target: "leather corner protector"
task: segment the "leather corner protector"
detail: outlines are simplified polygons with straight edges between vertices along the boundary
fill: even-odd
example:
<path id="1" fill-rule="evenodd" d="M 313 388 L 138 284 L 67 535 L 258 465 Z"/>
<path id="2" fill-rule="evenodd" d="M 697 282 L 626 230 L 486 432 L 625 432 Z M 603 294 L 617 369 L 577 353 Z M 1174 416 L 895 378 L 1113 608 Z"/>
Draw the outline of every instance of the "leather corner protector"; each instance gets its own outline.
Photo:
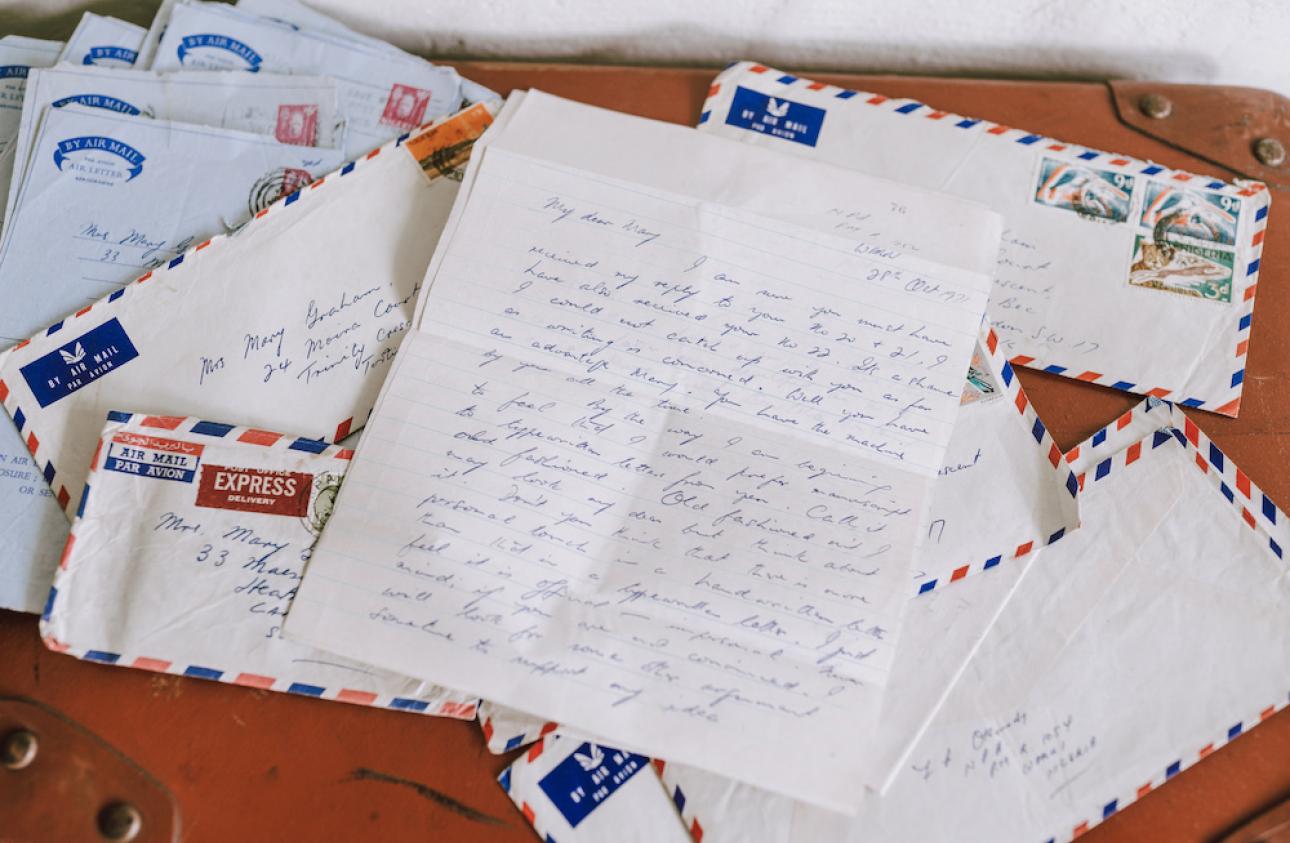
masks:
<path id="1" fill-rule="evenodd" d="M 5 841 L 86 840 L 128 839 L 134 843 L 177 843 L 181 839 L 179 806 L 169 790 L 139 765 L 80 724 L 51 707 L 28 698 L 0 695 L 0 740 L 20 730 L 35 736 L 35 746 L 18 770 L 0 765 L 0 839 Z M 113 837 L 101 833 L 100 812 L 112 805 L 126 805 L 138 815 L 137 831 Z"/>
<path id="2" fill-rule="evenodd" d="M 1262 138 L 1274 138 L 1290 150 L 1290 100 L 1269 90 L 1227 86 L 1193 85 L 1114 80 L 1108 83 L 1119 119 L 1129 127 L 1178 149 L 1222 167 L 1242 177 L 1262 181 L 1275 188 L 1290 188 L 1290 155 L 1278 167 L 1265 164 L 1255 156 L 1255 143 Z M 1153 117 L 1144 112 L 1143 98 L 1149 95 L 1164 97 L 1168 101 L 1167 116 Z"/>

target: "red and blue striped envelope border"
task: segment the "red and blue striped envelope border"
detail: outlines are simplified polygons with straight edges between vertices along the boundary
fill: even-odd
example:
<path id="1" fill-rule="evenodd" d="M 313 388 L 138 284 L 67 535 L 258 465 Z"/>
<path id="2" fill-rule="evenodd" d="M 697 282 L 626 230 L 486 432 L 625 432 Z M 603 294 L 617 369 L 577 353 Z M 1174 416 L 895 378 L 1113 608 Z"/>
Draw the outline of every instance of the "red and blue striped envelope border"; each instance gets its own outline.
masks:
<path id="1" fill-rule="evenodd" d="M 1076 498 L 1078 489 L 1076 479 L 1063 458 L 1063 454 L 1032 407 L 1011 364 L 1005 356 L 995 331 L 989 327 L 982 338 L 992 369 L 1001 377 L 1003 393 L 1020 414 L 1040 454 L 1051 466 L 1061 484 L 1069 495 Z M 1056 542 L 1064 536 L 1067 530 L 1063 527 L 1050 534 L 1034 536 L 1017 546 L 1001 549 L 984 559 L 966 560 L 947 573 L 935 572 L 935 576 L 926 576 L 915 580 L 914 594 L 924 594 L 937 588 L 962 579 L 970 574 L 989 570 L 1007 560 L 1024 558 L 1037 548 Z"/>
<path id="2" fill-rule="evenodd" d="M 543 721 L 518 712 L 508 710 L 500 710 L 488 701 L 481 701 L 478 708 L 478 718 L 485 740 L 487 749 L 494 754 L 501 754 L 514 750 L 531 743 L 555 731 L 558 727 L 557 722 Z"/>
<path id="3" fill-rule="evenodd" d="M 807 90 L 855 104 L 881 109 L 894 115 L 934 121 L 999 140 L 1069 156 L 1076 161 L 1093 162 L 1116 171 L 1195 186 L 1213 192 L 1245 198 L 1257 198 L 1253 212 L 1254 224 L 1246 245 L 1247 263 L 1234 272 L 1235 292 L 1242 304 L 1234 320 L 1231 345 L 1233 370 L 1227 392 L 1215 397 L 1196 397 L 1179 394 L 1175 388 L 1159 385 L 1137 384 L 1055 360 L 1020 355 L 1012 357 L 1012 363 L 1120 390 L 1171 400 L 1183 406 L 1235 417 L 1239 412 L 1261 256 L 1271 196 L 1265 184 L 1250 181 L 1231 184 L 1209 177 L 1169 168 L 1127 156 L 1090 149 L 996 123 L 939 110 L 917 101 L 857 91 L 806 79 L 751 62 L 738 62 L 727 67 L 711 86 L 697 124 L 701 125 L 711 119 L 713 108 L 727 77 L 754 73 L 783 87 L 784 91 Z"/>
<path id="4" fill-rule="evenodd" d="M 93 662 L 136 668 L 330 700 L 466 720 L 475 719 L 478 701 L 464 697 L 434 702 L 421 699 L 379 695 L 368 691 L 332 687 L 297 681 L 287 682 L 276 677 L 241 672 L 222 666 L 185 664 L 140 654 L 122 653 L 72 647 L 48 635 L 46 628 L 70 567 L 75 564 L 77 527 L 82 523 L 100 467 L 104 440 L 122 429 L 159 431 L 197 443 L 238 443 L 245 446 L 304 453 L 317 459 L 321 467 L 329 463 L 335 472 L 344 473 L 354 451 L 317 440 L 298 438 L 267 431 L 186 417 L 158 416 L 113 411 L 108 414 L 108 427 L 94 455 L 87 484 L 50 590 L 41 619 L 43 641 L 50 650 Z"/>
<path id="5" fill-rule="evenodd" d="M 1281 560 L 1289 539 L 1284 514 L 1179 408 L 1167 402 L 1144 402 L 1072 450 L 1071 454 L 1104 440 L 1111 429 L 1122 429 L 1145 414 L 1163 408 L 1166 412 L 1160 415 L 1161 426 L 1140 440 L 1096 462 L 1076 478 L 1080 489 L 1124 472 L 1150 452 L 1167 445 L 1183 446 L 1191 463 L 1211 480 L 1218 491 L 1232 506 L 1242 521 L 1265 541 L 1270 552 Z M 1154 776 L 1131 789 L 1115 795 L 1091 810 L 1088 817 L 1061 834 L 1048 838 L 1047 843 L 1061 843 L 1076 839 L 1123 808 L 1151 792 L 1181 772 L 1290 705 L 1290 691 L 1258 709 L 1235 713 L 1238 718 L 1216 725 L 1210 734 L 1161 765 Z M 666 766 L 659 765 L 660 775 L 685 823 L 693 829 L 713 824 L 712 818 L 704 814 L 704 806 L 687 801 L 683 789 Z"/>
<path id="6" fill-rule="evenodd" d="M 426 130 L 428 126 L 405 134 L 299 189 L 279 198 L 235 231 L 214 237 L 198 244 L 169 261 L 165 266 L 146 273 L 132 282 L 50 326 L 35 336 L 19 343 L 0 355 L 0 370 L 10 354 L 55 335 L 91 312 L 101 316 L 104 312 L 123 308 L 139 288 L 154 279 L 180 273 L 192 267 L 208 249 L 218 249 L 245 228 L 254 225 L 266 216 L 280 214 L 293 206 L 300 205 L 293 213 L 301 213 L 329 185 L 360 170 L 365 163 L 390 150 L 400 147 L 414 134 Z M 58 470 L 50 457 L 41 446 L 41 437 L 0 374 L 0 401 L 12 417 L 32 456 L 33 460 L 64 510 L 71 514 L 73 503 L 69 490 L 59 481 Z M 361 427 L 365 420 L 350 417 L 337 422 L 330 441 L 337 442 Z M 486 108 L 481 103 L 428 125 L 439 125 L 457 119 L 473 109 Z"/>

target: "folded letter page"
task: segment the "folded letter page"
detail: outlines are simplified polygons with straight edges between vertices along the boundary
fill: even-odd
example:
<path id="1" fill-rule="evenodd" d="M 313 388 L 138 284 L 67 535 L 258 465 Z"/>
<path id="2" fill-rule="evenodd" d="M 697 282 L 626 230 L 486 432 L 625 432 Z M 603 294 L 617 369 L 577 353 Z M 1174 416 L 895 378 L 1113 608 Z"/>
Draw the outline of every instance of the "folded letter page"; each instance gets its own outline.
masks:
<path id="1" fill-rule="evenodd" d="M 652 755 L 668 755 L 844 811 L 853 805 L 858 762 L 845 750 L 871 737 L 909 591 L 916 534 L 952 430 L 990 284 L 985 275 L 886 250 L 877 250 L 725 207 L 486 147 L 449 241 L 438 252 L 422 329 L 406 339 L 285 630 L 290 637 L 546 717 Z M 773 746 L 749 738 L 769 732 L 781 737 Z M 424 586 L 433 596 L 419 601 L 406 595 Z"/>

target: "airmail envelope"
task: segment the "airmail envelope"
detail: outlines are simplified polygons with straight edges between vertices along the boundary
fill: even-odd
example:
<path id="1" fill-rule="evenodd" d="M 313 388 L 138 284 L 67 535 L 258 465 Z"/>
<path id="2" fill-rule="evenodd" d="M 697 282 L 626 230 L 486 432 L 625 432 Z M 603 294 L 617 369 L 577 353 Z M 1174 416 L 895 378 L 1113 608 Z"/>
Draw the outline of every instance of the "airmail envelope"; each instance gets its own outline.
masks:
<path id="1" fill-rule="evenodd" d="M 356 42 L 371 49 L 388 52 L 406 57 L 410 54 L 389 43 L 353 30 L 297 0 L 240 0 L 235 5 L 239 10 L 289 23 L 302 28 L 333 34 Z M 502 98 L 498 93 L 472 80 L 461 78 L 463 104 L 473 104 L 479 102 L 501 102 Z"/>
<path id="2" fill-rule="evenodd" d="M 80 21 L 57 59 L 60 64 L 122 68 L 132 67 L 138 57 L 138 51 L 147 32 L 144 28 L 119 19 L 100 15 L 88 11 L 83 13 Z"/>
<path id="3" fill-rule="evenodd" d="M 1123 425 L 1148 424 L 1147 436 L 1089 462 L 1080 477 L 1084 528 L 1039 554 L 885 797 L 865 796 L 858 817 L 848 818 L 780 800 L 769 824 L 757 828 L 757 840 L 1070 840 L 1124 808 L 1223 745 L 1237 739 L 1290 703 L 1290 580 L 1283 555 L 1290 538 L 1285 514 L 1178 408 L 1159 404 Z M 686 794 L 684 813 L 703 824 L 706 842 L 746 839 L 751 818 L 767 819 L 770 797 L 668 764 L 663 777 Z"/>
<path id="4" fill-rule="evenodd" d="M 1007 222 L 988 314 L 1014 363 L 1232 416 L 1238 412 L 1270 193 L 1262 183 L 1233 184 L 943 111 L 922 103 L 842 89 L 746 62 L 731 66 L 716 78 L 698 123 L 701 130 L 982 201 L 1003 215 Z"/>
<path id="5" fill-rule="evenodd" d="M 867 760 L 864 784 L 880 791 L 888 787 L 995 619 L 1010 598 L 1034 554 L 1079 526 L 1076 477 L 1031 407 L 992 330 L 984 331 L 966 378 L 960 412 L 941 473 L 932 491 L 927 527 L 915 558 L 914 595 L 902 630 L 875 740 L 862 749 Z M 480 720 L 490 752 L 504 752 L 533 741 L 559 727 L 505 707 L 482 702 Z"/>
<path id="6" fill-rule="evenodd" d="M 473 698 L 326 654 L 284 639 L 280 631 L 313 546 L 330 513 L 353 452 L 314 441 L 190 418 L 149 416 L 113 411 L 102 433 L 87 487 L 42 617 L 41 634 L 49 648 L 100 663 L 129 666 L 329 699 L 471 720 L 477 709 Z"/>
<path id="7" fill-rule="evenodd" d="M 552 735 L 538 741 L 499 776 L 500 784 L 542 840 L 569 843 L 596 843 L 613 840 L 617 843 L 694 843 L 680 822 L 649 758 L 576 737 Z"/>
<path id="8" fill-rule="evenodd" d="M 32 71 L 29 75 L 18 133 L 12 146 L 0 159 L 0 191 L 7 195 L 5 218 L 11 214 L 19 193 L 10 186 L 20 184 L 30 159 L 30 147 L 46 109 L 76 106 L 203 126 L 232 129 L 268 136 L 283 144 L 338 149 L 343 145 L 344 126 L 339 111 L 335 81 L 319 77 L 181 72 L 167 74 L 86 66 L 60 65 L 49 69 Z"/>
<path id="9" fill-rule="evenodd" d="M 31 145 L 31 161 L 0 247 L 0 288 L 5 291 L 6 305 L 0 312 L 0 340 L 5 346 L 29 336 L 69 312 L 78 310 L 149 270 L 162 266 L 194 244 L 241 224 L 273 202 L 343 163 L 340 151 L 288 145 L 264 136 L 72 105 L 48 110 Z"/>
<path id="10" fill-rule="evenodd" d="M 461 79 L 453 68 L 437 66 L 414 56 L 371 47 L 344 36 L 297 27 L 291 24 L 252 15 L 222 3 L 189 2 L 176 5 L 151 66 L 154 70 L 196 69 L 323 75 L 335 77 L 341 92 L 342 106 L 350 125 L 345 152 L 352 157 L 434 119 L 457 111 L 462 105 Z"/>
<path id="11" fill-rule="evenodd" d="M 4 152 L 12 140 L 19 123 L 26 81 L 30 69 L 34 67 L 46 67 L 55 64 L 63 47 L 63 42 L 49 41 L 10 35 L 0 37 L 0 153 Z"/>
<path id="12" fill-rule="evenodd" d="M 0 347 L 9 346 L 103 296 L 120 294 L 120 287 L 152 266 L 164 266 L 193 244 L 249 217 L 259 204 L 274 199 L 289 184 L 303 184 L 339 163 L 339 152 L 284 145 L 262 136 L 146 119 L 105 110 L 71 106 L 52 110 L 34 146 L 36 165 L 26 182 L 27 198 L 6 228 L 0 251 L 0 287 L 6 294 L 0 313 Z M 9 545 L 0 559 L 0 607 L 36 612 L 67 528 L 47 480 L 54 475 L 47 457 L 35 463 L 27 453 L 33 440 L 7 423 L 0 424 L 0 522 Z M 88 372 L 97 353 L 83 343 L 65 358 L 69 365 Z"/>
<path id="13" fill-rule="evenodd" d="M 190 413 L 336 441 L 363 425 L 407 325 L 426 266 L 457 189 L 454 171 L 491 118 L 481 104 L 388 145 L 277 201 L 236 233 L 204 241 L 131 284 L 75 312 L 0 357 L 0 396 L 63 507 L 75 506 L 92 458 L 97 420 L 115 406 L 130 406 L 151 414 Z"/>

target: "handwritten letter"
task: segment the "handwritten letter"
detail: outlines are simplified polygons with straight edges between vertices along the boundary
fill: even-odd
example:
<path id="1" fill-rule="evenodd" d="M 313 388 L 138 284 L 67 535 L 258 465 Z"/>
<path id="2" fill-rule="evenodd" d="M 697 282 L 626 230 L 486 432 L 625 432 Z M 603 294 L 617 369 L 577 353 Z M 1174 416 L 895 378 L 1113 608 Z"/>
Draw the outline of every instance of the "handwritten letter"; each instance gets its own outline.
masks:
<path id="1" fill-rule="evenodd" d="M 821 804 L 849 810 L 854 799 L 854 760 L 871 733 L 908 593 L 912 550 L 927 491 L 941 464 L 988 291 L 988 279 L 887 250 L 873 249 L 635 185 L 610 181 L 489 149 L 432 287 L 423 331 L 408 336 L 286 627 L 288 636 L 481 695 L 655 755 L 684 761 Z"/>

